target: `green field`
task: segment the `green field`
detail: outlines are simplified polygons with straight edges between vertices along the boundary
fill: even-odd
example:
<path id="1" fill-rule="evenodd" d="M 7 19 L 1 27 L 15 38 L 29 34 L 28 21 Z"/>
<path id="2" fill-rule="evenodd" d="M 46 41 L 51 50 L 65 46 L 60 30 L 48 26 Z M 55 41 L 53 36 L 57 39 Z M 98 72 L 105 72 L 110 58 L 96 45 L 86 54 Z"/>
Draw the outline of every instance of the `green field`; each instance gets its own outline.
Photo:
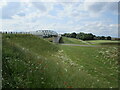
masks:
<path id="1" fill-rule="evenodd" d="M 16 35 L 17 34 L 9 35 L 3 34 L 3 45 L 2 50 L 3 74 L 3 80 L 2 78 L 3 84 L 3 88 L 118 88 L 118 61 L 117 61 L 119 57 L 118 56 L 119 51 L 118 50 L 118 46 L 100 47 L 90 47 L 70 46 L 65 46 L 53 43 L 38 37 L 31 35 L 22 35 L 20 34 Z M 76 44 L 86 44 L 85 41 L 78 40 L 64 37 L 63 39 L 65 43 Z"/>
<path id="2" fill-rule="evenodd" d="M 89 43 L 85 41 L 79 39 L 71 38 L 63 37 L 63 42 L 66 44 L 76 44 L 85 45 L 89 45 Z"/>
<path id="3" fill-rule="evenodd" d="M 120 42 L 116 40 L 87 40 L 85 41 L 78 39 L 73 38 L 63 37 L 63 40 L 65 44 L 74 44 L 87 45 L 104 45 L 109 44 L 107 45 L 112 44 L 118 44 L 119 43 L 120 45 Z"/>
<path id="4" fill-rule="evenodd" d="M 93 45 L 99 45 L 103 43 L 103 44 L 107 43 L 111 43 L 115 44 L 116 43 L 120 43 L 119 41 L 115 40 L 91 40 L 87 41 L 87 42 Z"/>

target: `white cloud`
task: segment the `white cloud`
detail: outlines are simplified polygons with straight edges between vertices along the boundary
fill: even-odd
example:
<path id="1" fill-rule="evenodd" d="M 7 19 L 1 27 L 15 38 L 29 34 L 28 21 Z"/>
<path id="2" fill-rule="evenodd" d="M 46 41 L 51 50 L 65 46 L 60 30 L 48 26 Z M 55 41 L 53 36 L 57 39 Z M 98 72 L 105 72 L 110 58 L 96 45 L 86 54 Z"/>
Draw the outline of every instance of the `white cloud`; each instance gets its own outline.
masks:
<path id="1" fill-rule="evenodd" d="M 60 33 L 67 32 L 86 32 L 93 33 L 97 35 L 110 35 L 115 36 L 117 33 L 117 29 L 116 25 L 111 22 L 108 23 L 112 23 L 111 24 L 107 24 L 108 22 L 103 19 L 101 21 L 95 20 L 98 22 L 94 22 L 90 19 L 92 19 L 89 15 L 89 13 L 95 14 L 96 13 L 101 14 L 108 11 L 109 9 L 111 12 L 115 11 L 115 5 L 112 3 L 100 3 L 96 2 L 86 3 L 78 2 L 80 3 L 75 3 L 71 2 L 67 3 L 47 3 L 41 2 L 37 3 L 29 2 L 19 4 L 22 6 L 16 6 L 15 10 L 13 10 L 11 9 L 15 7 L 9 6 L 5 6 L 10 9 L 8 17 L 12 17 L 12 19 L 3 20 L 3 30 L 18 31 L 31 31 L 41 29 L 52 29 Z M 61 9 L 59 6 L 60 10 L 53 7 L 56 5 L 59 4 L 62 6 L 62 11 Z M 48 13 L 51 11 L 52 11 L 57 14 L 55 16 Z M 19 10 L 19 7 L 23 7 L 21 8 Z M 6 14 L 8 14 L 7 12 L 4 16 L 4 18 Z M 55 9 L 57 11 L 55 12 L 54 12 Z M 85 8 L 83 7 L 85 4 Z M 86 21 L 82 20 L 85 19 Z M 50 19 L 52 21 L 49 21 Z M 109 19 L 108 17 L 107 19 Z M 48 18 L 49 20 L 47 20 Z M 42 20 L 43 19 L 45 20 Z"/>
<path id="2" fill-rule="evenodd" d="M 4 19 L 9 19 L 13 17 L 11 16 L 14 16 L 18 11 L 19 13 L 20 7 L 20 3 L 18 2 L 8 2 L 6 6 L 2 7 L 2 16 L 0 16 Z"/>
<path id="3" fill-rule="evenodd" d="M 114 37 L 118 35 L 118 25 L 116 24 L 107 24 L 100 22 L 90 22 L 92 23 L 84 24 L 86 25 L 76 27 L 76 31 L 79 32 L 94 33 L 92 34 L 99 35 L 103 35 L 107 36 L 111 35 L 109 36 L 114 36 Z"/>
<path id="4" fill-rule="evenodd" d="M 5 2 L 1 1 L 0 4 L 0 8 L 1 8 L 7 5 L 7 2 L 3 1 Z"/>
<path id="5" fill-rule="evenodd" d="M 87 0 L 84 2 L 84 6 L 85 10 L 89 12 L 91 16 L 94 16 L 92 17 L 102 15 L 102 13 L 108 12 L 108 11 L 112 13 L 113 14 L 119 13 L 118 12 L 118 3 L 116 2 L 88 2 L 88 0 Z"/>
<path id="6" fill-rule="evenodd" d="M 39 2 L 32 2 L 33 5 L 38 9 L 43 12 L 46 12 L 47 10 L 47 9 L 44 4 L 45 3 Z"/>
<path id="7" fill-rule="evenodd" d="M 34 2 L 81 2 L 85 1 L 90 2 L 119 2 L 119 0 L 34 0 Z M 6 0 L 9 2 L 33 2 L 33 0 Z M 1 1 L 3 0 L 0 0 Z"/>

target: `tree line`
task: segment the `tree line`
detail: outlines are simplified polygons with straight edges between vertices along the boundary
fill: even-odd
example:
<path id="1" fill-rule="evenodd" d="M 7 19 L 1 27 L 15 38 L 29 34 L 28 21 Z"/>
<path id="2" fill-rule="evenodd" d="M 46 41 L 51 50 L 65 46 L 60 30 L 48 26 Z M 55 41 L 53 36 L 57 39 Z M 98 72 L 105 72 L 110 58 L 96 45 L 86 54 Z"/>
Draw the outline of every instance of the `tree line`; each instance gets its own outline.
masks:
<path id="1" fill-rule="evenodd" d="M 63 36 L 71 38 L 74 38 L 84 40 L 111 40 L 111 37 L 110 36 L 104 37 L 106 36 L 96 36 L 91 33 L 84 33 L 82 32 L 78 33 L 72 32 L 74 33 L 65 33 L 61 35 Z"/>

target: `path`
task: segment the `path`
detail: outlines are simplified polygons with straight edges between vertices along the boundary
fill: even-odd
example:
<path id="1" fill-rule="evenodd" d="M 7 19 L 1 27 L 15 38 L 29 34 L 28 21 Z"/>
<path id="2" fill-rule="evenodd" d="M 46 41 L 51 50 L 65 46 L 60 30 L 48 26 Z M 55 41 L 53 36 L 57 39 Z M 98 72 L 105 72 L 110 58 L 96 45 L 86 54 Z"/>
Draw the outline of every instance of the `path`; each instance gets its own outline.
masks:
<path id="1" fill-rule="evenodd" d="M 93 45 L 85 45 L 73 44 L 60 44 L 63 45 L 75 46 L 79 46 L 90 47 L 99 47 L 101 46 Z"/>

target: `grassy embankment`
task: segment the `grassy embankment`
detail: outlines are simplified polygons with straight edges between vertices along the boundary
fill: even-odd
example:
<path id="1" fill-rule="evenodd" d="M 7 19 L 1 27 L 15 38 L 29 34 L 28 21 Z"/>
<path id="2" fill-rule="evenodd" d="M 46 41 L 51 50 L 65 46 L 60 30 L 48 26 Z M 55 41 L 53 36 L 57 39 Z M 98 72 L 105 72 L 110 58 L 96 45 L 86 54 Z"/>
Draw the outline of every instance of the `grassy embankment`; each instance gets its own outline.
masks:
<path id="1" fill-rule="evenodd" d="M 63 42 L 66 44 L 76 44 L 85 45 L 89 45 L 89 43 L 85 41 L 79 39 L 71 38 L 63 37 Z"/>
<path id="2" fill-rule="evenodd" d="M 29 88 L 41 88 L 39 87 L 48 88 L 78 88 L 103 87 L 118 87 L 118 80 L 117 72 L 118 74 L 117 57 L 117 47 L 104 48 L 90 47 L 85 47 L 67 46 L 57 45 L 32 35 L 3 35 L 3 53 L 2 57 L 3 63 L 3 87 L 7 87 L 24 88 L 22 87 Z"/>
<path id="3" fill-rule="evenodd" d="M 78 39 L 73 38 L 63 37 L 63 40 L 65 44 L 74 44 L 87 45 L 118 45 L 118 42 L 120 45 L 120 42 L 117 40 L 87 40 L 85 41 Z"/>

